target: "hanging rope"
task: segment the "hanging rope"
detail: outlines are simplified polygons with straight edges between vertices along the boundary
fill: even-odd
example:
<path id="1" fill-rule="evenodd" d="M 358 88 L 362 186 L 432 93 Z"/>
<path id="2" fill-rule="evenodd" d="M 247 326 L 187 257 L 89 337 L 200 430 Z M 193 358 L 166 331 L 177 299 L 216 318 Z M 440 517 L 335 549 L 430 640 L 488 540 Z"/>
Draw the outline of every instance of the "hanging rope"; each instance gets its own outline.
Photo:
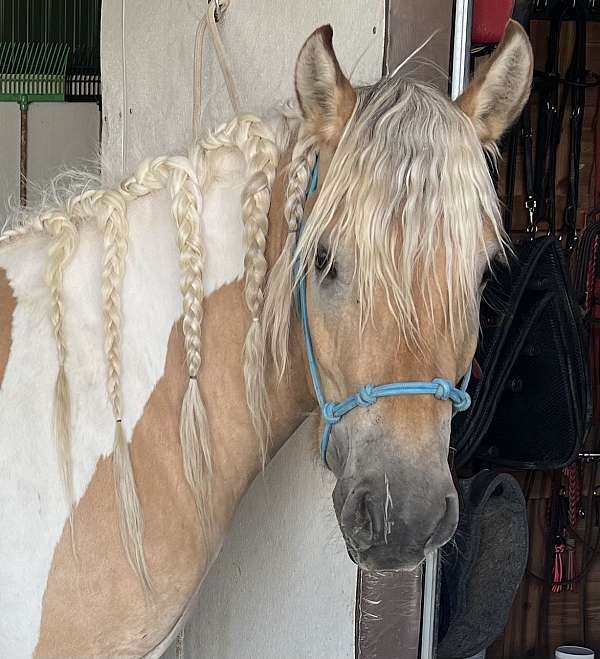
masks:
<path id="1" fill-rule="evenodd" d="M 230 6 L 230 0 L 210 0 L 205 14 L 199 22 L 196 34 L 194 62 L 193 129 L 194 139 L 199 137 L 201 130 L 202 92 L 203 57 L 204 41 L 207 28 L 216 54 L 218 63 L 226 85 L 230 103 L 236 115 L 240 113 L 241 104 L 227 55 L 217 26 Z"/>

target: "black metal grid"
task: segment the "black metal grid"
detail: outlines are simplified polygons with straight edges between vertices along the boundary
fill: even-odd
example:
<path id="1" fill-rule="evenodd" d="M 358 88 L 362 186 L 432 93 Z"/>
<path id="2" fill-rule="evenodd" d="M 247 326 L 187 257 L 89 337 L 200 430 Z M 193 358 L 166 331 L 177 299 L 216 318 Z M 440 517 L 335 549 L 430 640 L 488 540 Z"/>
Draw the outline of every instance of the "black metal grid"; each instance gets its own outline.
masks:
<path id="1" fill-rule="evenodd" d="M 66 92 L 66 101 L 81 101 L 100 100 L 101 93 L 100 80 L 100 28 L 101 0 L 0 0 L 0 42 L 19 43 L 65 43 L 69 45 L 70 51 L 67 69 Z"/>

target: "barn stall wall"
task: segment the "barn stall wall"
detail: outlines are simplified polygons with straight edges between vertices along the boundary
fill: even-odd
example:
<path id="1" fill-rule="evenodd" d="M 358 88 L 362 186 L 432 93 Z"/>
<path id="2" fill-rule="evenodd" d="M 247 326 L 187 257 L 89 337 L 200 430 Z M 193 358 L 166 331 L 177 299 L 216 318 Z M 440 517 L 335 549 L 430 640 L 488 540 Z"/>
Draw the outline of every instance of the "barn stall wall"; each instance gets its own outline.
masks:
<path id="1" fill-rule="evenodd" d="M 34 206 L 40 201 L 40 191 L 66 167 L 95 170 L 99 148 L 99 114 L 97 103 L 32 103 L 29 110 L 28 151 L 28 202 Z M 4 216 L 8 207 L 14 207 L 19 201 L 19 181 L 20 109 L 16 102 L 0 102 L 0 215 Z"/>
<path id="2" fill-rule="evenodd" d="M 193 53 L 197 24 L 206 7 L 205 0 L 117 0 L 103 4 L 101 47 L 104 115 L 103 164 L 107 170 L 116 173 L 129 170 L 140 158 L 184 148 L 192 139 Z M 232 0 L 220 30 L 240 95 L 243 109 L 260 114 L 293 95 L 293 73 L 296 56 L 303 42 L 313 29 L 329 21 L 334 27 L 334 41 L 342 64 L 355 83 L 367 83 L 380 77 L 383 64 L 385 0 L 330 0 L 326 2 L 311 0 Z M 203 84 L 203 120 L 205 126 L 213 126 L 230 117 L 232 113 L 220 72 L 207 37 L 205 48 L 205 74 Z"/>
<path id="3" fill-rule="evenodd" d="M 277 659 L 314 658 L 346 659 L 353 656 L 353 614 L 356 571 L 345 552 L 330 502 L 333 480 L 316 462 L 316 429 L 309 427 L 296 433 L 268 468 L 264 477 L 259 477 L 244 500 L 221 553 L 206 580 L 199 603 L 186 629 L 186 657 L 197 659 L 235 659 L 246 658 Z M 204 0 L 130 0 L 104 3 L 102 24 L 103 134 L 103 165 L 106 178 L 114 178 L 131 169 L 140 158 L 180 150 L 191 141 L 193 55 L 196 26 L 206 6 Z M 330 22 L 334 28 L 334 40 L 340 61 L 354 83 L 367 83 L 379 79 L 383 65 L 385 0 L 339 0 L 324 2 L 305 0 L 233 0 L 220 28 L 245 110 L 261 113 L 292 95 L 294 61 L 305 38 L 319 25 Z M 225 87 L 207 40 L 204 85 L 204 126 L 215 125 L 232 115 Z M 163 659 L 174 659 L 177 653 L 173 647 Z"/>

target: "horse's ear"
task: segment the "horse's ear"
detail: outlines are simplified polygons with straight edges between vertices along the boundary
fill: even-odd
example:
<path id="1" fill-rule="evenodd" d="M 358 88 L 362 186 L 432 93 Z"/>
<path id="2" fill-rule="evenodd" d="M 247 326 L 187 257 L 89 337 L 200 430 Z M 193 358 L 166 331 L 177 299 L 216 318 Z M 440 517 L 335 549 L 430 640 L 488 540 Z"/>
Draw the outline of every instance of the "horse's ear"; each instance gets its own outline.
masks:
<path id="1" fill-rule="evenodd" d="M 334 146 L 339 142 L 344 128 L 353 111 L 356 100 L 356 93 L 342 71 L 334 51 L 332 42 L 333 32 L 330 24 L 319 28 L 307 39 L 301 50 L 296 64 L 295 77 L 296 94 L 308 133 L 314 135 L 320 142 Z"/>
<path id="2" fill-rule="evenodd" d="M 503 39 L 488 62 L 477 71 L 475 77 L 466 90 L 457 100 L 457 104 L 471 119 L 483 144 L 497 141 L 502 135 L 519 116 L 529 97 L 533 71 L 533 55 L 531 45 L 527 34 L 521 25 L 513 20 L 509 20 Z"/>

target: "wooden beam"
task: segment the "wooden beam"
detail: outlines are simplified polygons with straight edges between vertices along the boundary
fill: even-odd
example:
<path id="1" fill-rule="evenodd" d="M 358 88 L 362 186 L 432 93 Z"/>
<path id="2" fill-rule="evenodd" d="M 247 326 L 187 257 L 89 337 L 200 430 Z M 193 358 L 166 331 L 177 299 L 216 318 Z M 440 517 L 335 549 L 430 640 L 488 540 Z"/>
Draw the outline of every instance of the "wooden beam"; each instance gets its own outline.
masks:
<path id="1" fill-rule="evenodd" d="M 410 70 L 417 73 L 419 79 L 433 83 L 446 93 L 448 89 L 448 76 L 451 54 L 451 45 L 453 14 L 453 0 L 386 0 L 386 34 L 384 64 L 386 72 L 393 71 L 412 51 L 423 43 L 437 30 L 439 31 L 417 56 L 417 60 L 410 66 Z"/>

